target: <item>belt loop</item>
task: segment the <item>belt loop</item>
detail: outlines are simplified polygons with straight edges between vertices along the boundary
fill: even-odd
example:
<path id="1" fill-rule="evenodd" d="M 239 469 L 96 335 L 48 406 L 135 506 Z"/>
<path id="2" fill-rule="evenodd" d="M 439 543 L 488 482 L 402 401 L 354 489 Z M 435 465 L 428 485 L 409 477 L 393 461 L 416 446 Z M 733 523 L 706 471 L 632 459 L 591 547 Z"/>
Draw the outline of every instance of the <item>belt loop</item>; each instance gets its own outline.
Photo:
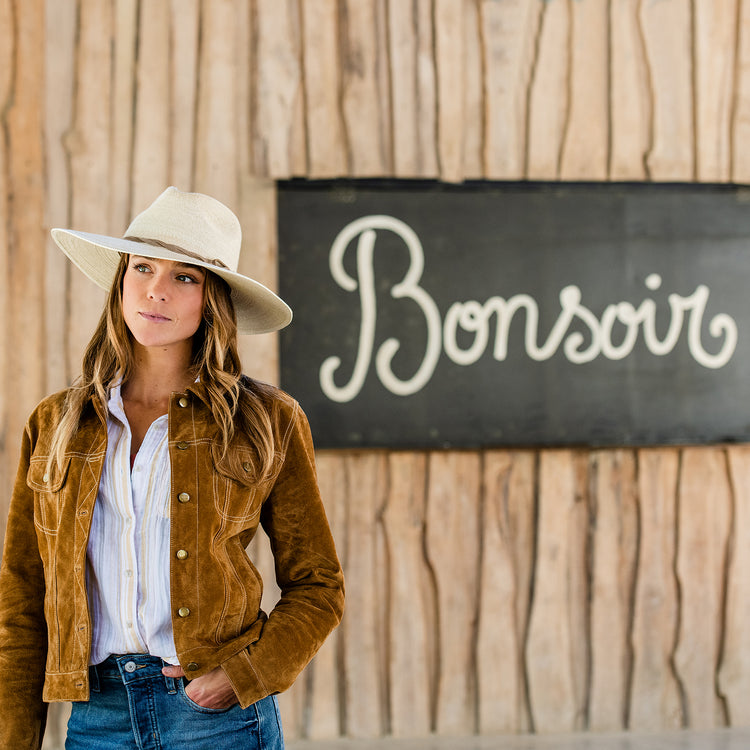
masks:
<path id="1" fill-rule="evenodd" d="M 90 690 L 97 693 L 101 692 L 100 684 L 99 671 L 96 664 L 89 667 L 89 672 Z"/>
<path id="2" fill-rule="evenodd" d="M 165 683 L 168 694 L 173 695 L 177 693 L 176 681 L 174 677 L 165 676 Z"/>

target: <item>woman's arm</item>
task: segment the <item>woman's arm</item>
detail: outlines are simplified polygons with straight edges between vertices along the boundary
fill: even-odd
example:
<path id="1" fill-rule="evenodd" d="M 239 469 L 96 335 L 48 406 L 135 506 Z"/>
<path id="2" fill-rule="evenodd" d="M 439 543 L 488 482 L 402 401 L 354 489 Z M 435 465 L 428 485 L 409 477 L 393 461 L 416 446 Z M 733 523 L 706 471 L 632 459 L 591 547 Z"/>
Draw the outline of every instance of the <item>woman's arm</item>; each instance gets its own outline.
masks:
<path id="1" fill-rule="evenodd" d="M 0 571 L 0 716 L 0 747 L 16 750 L 37 750 L 41 747 L 46 719 L 46 704 L 42 701 L 47 645 L 47 631 L 44 613 L 44 572 L 38 550 L 34 519 L 34 496 L 26 481 L 31 450 L 28 426 L 24 433 L 18 470 L 10 505 Z"/>
<path id="2" fill-rule="evenodd" d="M 273 488 L 262 508 L 261 522 L 270 540 L 281 597 L 265 625 L 260 639 L 222 665 L 243 708 L 264 697 L 287 689 L 313 657 L 332 630 L 337 626 L 343 613 L 344 595 L 343 575 L 317 484 L 312 440 L 307 419 L 296 403 L 283 446 L 284 462 Z"/>

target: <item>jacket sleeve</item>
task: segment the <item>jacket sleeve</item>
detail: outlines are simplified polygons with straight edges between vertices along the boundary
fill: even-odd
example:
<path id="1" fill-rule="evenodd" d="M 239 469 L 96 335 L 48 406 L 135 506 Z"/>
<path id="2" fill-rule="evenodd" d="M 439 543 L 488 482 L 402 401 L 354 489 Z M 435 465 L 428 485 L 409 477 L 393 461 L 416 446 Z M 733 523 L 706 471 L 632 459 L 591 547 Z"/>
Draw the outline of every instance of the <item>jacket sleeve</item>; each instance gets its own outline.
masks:
<path id="1" fill-rule="evenodd" d="M 287 432 L 288 440 L 281 469 L 262 510 L 261 522 L 270 540 L 281 597 L 268 619 L 258 640 L 222 664 L 238 696 L 241 707 L 245 707 L 266 696 L 288 689 L 342 618 L 344 591 L 343 575 L 317 484 L 312 440 L 306 417 L 295 403 L 295 410 Z"/>
<path id="2" fill-rule="evenodd" d="M 0 749 L 5 750 L 40 750 L 46 721 L 47 707 L 42 698 L 47 646 L 47 632 L 44 611 L 44 576 L 42 562 L 38 552 L 34 522 L 34 496 L 26 481 L 31 450 L 28 426 L 23 437 L 19 466 L 11 500 L 0 571 L 0 709 L 2 716 L 0 723 Z"/>

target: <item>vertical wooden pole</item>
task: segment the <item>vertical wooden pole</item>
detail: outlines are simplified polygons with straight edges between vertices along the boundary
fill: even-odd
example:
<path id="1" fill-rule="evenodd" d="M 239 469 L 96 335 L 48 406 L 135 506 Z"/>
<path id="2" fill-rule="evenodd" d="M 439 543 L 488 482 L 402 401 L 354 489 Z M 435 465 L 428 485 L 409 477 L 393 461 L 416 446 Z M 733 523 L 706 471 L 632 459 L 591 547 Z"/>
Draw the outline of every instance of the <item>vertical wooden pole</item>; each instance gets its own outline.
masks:
<path id="1" fill-rule="evenodd" d="M 387 598 L 386 610 L 388 614 L 387 644 L 388 662 L 387 684 L 389 699 L 390 733 L 397 737 L 427 735 L 431 730 L 431 686 L 436 675 L 435 653 L 434 582 L 424 556 L 426 521 L 425 515 L 427 460 L 424 454 L 399 452 L 388 455 L 389 491 L 383 515 L 383 524 L 387 553 Z"/>
<path id="2" fill-rule="evenodd" d="M 677 493 L 680 451 L 672 448 L 654 448 L 638 450 L 639 546 L 633 621 L 633 673 L 630 696 L 629 727 L 635 730 L 677 729 L 684 723 L 680 686 L 673 668 L 673 655 L 679 618 L 677 581 L 675 576 Z"/>
<path id="3" fill-rule="evenodd" d="M 571 19 L 568 3 L 564 2 L 543 3 L 537 42 L 537 50 L 533 62 L 528 103 L 528 127 L 526 159 L 526 178 L 550 180 L 558 179 L 562 146 L 570 108 L 569 93 L 570 47 L 569 40 Z"/>
<path id="4" fill-rule="evenodd" d="M 540 732 L 568 732 L 581 727 L 578 704 L 574 654 L 576 650 L 575 639 L 579 637 L 572 624 L 581 617 L 574 610 L 583 604 L 574 598 L 572 565 L 576 564 L 576 540 L 580 538 L 577 490 L 576 464 L 573 452 L 566 450 L 544 451 L 540 456 L 538 521 L 534 590 L 525 656 L 527 666 L 533 728 Z"/>
<path id="5" fill-rule="evenodd" d="M 429 479 L 426 516 L 427 520 L 426 550 L 436 589 L 438 671 L 435 684 L 435 730 L 440 734 L 471 734 L 475 732 L 477 599 L 480 561 L 477 540 L 480 517 L 479 499 L 480 495 L 481 467 L 479 455 L 474 453 L 434 452 L 429 455 Z"/>
<path id="6" fill-rule="evenodd" d="M 477 655 L 479 734 L 505 734 L 530 730 L 525 679 L 524 647 L 528 626 L 529 608 L 534 558 L 535 471 L 536 457 L 532 451 L 489 451 L 484 454 L 482 515 L 480 527 L 481 561 Z"/>
<path id="7" fill-rule="evenodd" d="M 715 691 L 724 621 L 724 595 L 731 502 L 731 496 L 723 451 L 719 448 L 685 448 L 682 455 L 677 525 L 678 533 L 677 564 L 680 598 L 680 619 L 677 644 L 674 657 L 676 670 L 683 688 L 688 727 L 702 729 L 724 726 L 726 722 L 723 703 Z"/>
<path id="8" fill-rule="evenodd" d="M 634 453 L 623 450 L 598 451 L 591 457 L 594 470 L 592 523 L 593 531 L 591 607 L 591 682 L 589 716 L 589 728 L 593 730 L 617 730 L 626 727 L 632 662 L 631 641 L 632 611 L 638 542 L 637 494 Z"/>

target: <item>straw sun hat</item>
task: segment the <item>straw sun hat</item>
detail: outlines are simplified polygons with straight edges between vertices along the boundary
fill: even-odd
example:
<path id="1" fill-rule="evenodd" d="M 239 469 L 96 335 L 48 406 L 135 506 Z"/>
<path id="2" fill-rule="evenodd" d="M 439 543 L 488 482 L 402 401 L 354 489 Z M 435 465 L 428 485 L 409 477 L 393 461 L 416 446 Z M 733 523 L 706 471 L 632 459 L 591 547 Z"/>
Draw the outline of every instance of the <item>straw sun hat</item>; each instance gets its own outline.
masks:
<path id="1" fill-rule="evenodd" d="M 55 242 L 77 267 L 100 287 L 109 291 L 122 253 L 157 259 L 172 260 L 205 268 L 223 278 L 229 285 L 237 317 L 238 333 L 259 334 L 278 330 L 288 325 L 292 317 L 292 311 L 280 298 L 260 283 L 237 272 L 241 243 L 241 229 L 239 221 L 232 211 L 217 200 L 204 194 L 183 192 L 170 186 L 146 209 L 134 218 L 122 238 L 56 228 L 50 231 Z"/>

